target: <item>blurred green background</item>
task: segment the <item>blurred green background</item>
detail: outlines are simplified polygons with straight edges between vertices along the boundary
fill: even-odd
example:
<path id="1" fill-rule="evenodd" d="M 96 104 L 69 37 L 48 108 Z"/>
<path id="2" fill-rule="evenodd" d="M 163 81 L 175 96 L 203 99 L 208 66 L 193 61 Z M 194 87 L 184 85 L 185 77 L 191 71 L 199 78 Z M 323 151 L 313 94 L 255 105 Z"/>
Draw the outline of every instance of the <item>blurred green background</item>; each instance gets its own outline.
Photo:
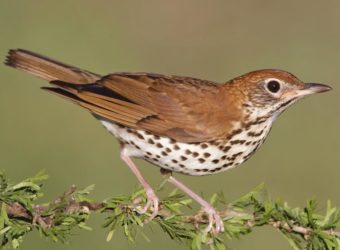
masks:
<path id="1" fill-rule="evenodd" d="M 340 207 L 339 185 L 340 169 L 340 96 L 338 89 L 340 66 L 340 1 L 275 1 L 263 0 L 225 1 L 181 0 L 165 1 L 148 0 L 144 1 L 37 0 L 25 1 L 0 0 L 0 58 L 4 59 L 9 48 L 23 48 L 38 52 L 98 73 L 104 74 L 117 71 L 143 71 L 190 76 L 222 82 L 252 70 L 266 68 L 276 68 L 290 71 L 306 81 L 329 83 L 335 89 L 331 92 L 306 98 L 280 117 L 266 143 L 252 159 L 239 168 L 213 176 L 201 177 L 179 176 L 194 189 L 207 195 L 222 190 L 230 201 L 249 191 L 263 181 L 273 197 L 280 197 L 294 206 L 302 206 L 308 198 L 317 198 L 320 202 L 320 210 L 324 209 L 327 198 Z M 97 185 L 91 196 L 99 200 L 114 195 L 130 193 L 138 182 L 119 158 L 117 143 L 94 118 L 83 109 L 38 89 L 45 83 L 38 79 L 0 65 L 0 115 L 0 165 L 12 179 L 17 180 L 30 176 L 44 168 L 51 178 L 45 184 L 46 201 L 55 197 L 73 184 L 83 187 L 93 183 Z M 90 219 L 94 232 L 77 231 L 69 245 L 47 242 L 34 233 L 25 239 L 22 249 L 159 249 L 185 249 L 166 237 L 158 228 L 144 229 L 152 242 L 147 244 L 141 236 L 135 244 L 128 243 L 121 233 L 117 233 L 110 243 L 105 242 L 106 231 L 100 228 L 103 218 L 97 215 Z M 271 228 L 262 228 L 249 235 L 229 243 L 235 249 L 291 249 L 285 239 Z M 137 161 L 147 178 L 154 186 L 160 183 L 161 179 L 158 169 L 141 161 Z"/>

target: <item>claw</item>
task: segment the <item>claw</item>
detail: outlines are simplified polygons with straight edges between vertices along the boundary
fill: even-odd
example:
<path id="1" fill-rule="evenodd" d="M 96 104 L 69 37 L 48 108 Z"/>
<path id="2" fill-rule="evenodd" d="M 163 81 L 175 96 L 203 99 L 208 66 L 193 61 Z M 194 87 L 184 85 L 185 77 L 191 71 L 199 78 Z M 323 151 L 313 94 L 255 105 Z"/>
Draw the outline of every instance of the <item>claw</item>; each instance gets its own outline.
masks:
<path id="1" fill-rule="evenodd" d="M 224 225 L 223 221 L 217 211 L 212 207 L 207 207 L 209 208 L 204 207 L 204 210 L 207 214 L 209 219 L 209 223 L 208 225 L 203 231 L 206 233 L 213 232 L 211 233 L 217 234 L 223 232 L 224 232 Z M 214 226 L 215 224 L 215 228 Z"/>
<path id="2" fill-rule="evenodd" d="M 152 213 L 149 218 L 144 221 L 145 224 L 149 223 L 149 222 L 157 216 L 159 208 L 159 200 L 158 198 L 152 189 L 147 189 L 149 190 L 146 190 L 147 201 L 145 205 L 142 209 L 138 211 L 141 214 L 143 214 L 152 209 Z"/>
<path id="3" fill-rule="evenodd" d="M 208 225 L 204 230 L 205 233 L 211 232 L 215 234 L 219 233 L 224 232 L 224 226 L 223 221 L 213 206 L 182 183 L 175 178 L 176 177 L 170 176 L 168 180 L 171 183 L 186 193 L 201 205 L 204 211 L 208 216 L 209 221 Z"/>

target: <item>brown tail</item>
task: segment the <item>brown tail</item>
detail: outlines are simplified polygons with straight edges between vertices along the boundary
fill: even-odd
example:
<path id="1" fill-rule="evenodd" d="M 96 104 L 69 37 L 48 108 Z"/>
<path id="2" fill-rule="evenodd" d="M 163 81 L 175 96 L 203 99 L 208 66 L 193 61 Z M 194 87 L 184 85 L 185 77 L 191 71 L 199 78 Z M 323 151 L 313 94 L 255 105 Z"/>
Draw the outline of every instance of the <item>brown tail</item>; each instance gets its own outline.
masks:
<path id="1" fill-rule="evenodd" d="M 26 72 L 49 81 L 53 81 L 58 80 L 76 84 L 80 84 L 93 83 L 99 79 L 100 75 L 95 74 L 54 60 L 36 53 L 21 49 L 16 49 L 14 50 L 10 50 L 8 54 L 6 59 L 5 64 L 12 67 Z"/>

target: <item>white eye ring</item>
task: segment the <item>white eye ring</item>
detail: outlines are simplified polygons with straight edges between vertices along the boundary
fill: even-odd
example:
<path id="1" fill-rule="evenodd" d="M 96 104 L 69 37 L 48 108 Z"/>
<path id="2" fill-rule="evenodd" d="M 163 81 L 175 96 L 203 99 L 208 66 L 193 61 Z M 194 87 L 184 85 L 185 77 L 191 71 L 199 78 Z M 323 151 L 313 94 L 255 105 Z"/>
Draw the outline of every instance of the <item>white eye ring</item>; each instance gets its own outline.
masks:
<path id="1" fill-rule="evenodd" d="M 270 78 L 265 81 L 265 86 L 266 90 L 272 94 L 276 94 L 276 93 L 280 92 L 280 91 L 282 87 L 282 82 L 279 80 L 274 78 Z"/>

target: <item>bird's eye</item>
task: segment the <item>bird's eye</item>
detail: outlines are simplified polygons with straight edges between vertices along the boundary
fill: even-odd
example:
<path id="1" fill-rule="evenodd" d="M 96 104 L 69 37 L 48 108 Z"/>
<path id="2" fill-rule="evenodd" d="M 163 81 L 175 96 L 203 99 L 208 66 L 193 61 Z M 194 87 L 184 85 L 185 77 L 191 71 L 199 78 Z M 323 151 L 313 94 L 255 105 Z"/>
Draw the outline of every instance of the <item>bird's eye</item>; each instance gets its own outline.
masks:
<path id="1" fill-rule="evenodd" d="M 272 80 L 267 83 L 267 88 L 270 92 L 275 93 L 277 93 L 280 89 L 280 84 L 279 82 L 275 80 Z"/>

